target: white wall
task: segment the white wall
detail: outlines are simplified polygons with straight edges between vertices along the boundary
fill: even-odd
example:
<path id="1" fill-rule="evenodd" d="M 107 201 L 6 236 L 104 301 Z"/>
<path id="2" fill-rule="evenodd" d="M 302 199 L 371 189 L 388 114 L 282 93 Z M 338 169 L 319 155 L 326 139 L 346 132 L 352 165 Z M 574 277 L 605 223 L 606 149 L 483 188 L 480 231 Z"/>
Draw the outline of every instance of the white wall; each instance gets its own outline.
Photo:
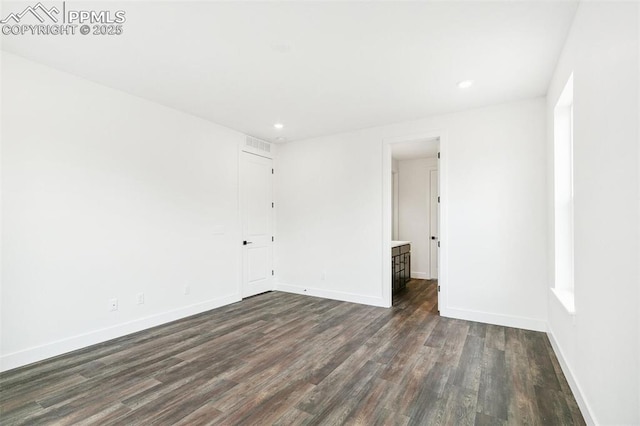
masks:
<path id="1" fill-rule="evenodd" d="M 275 175 L 276 223 L 275 270 L 278 289 L 382 306 L 381 266 L 379 261 L 382 211 L 381 206 L 381 145 L 374 142 L 365 134 L 351 134 L 346 138 L 342 135 L 280 145 L 278 156 L 278 169 Z"/>
<path id="2" fill-rule="evenodd" d="M 449 251 L 447 297 L 440 308 L 444 315 L 536 329 L 546 329 L 546 278 L 545 101 L 540 98 L 359 131 L 311 139 L 283 145 L 279 152 L 279 171 L 276 175 L 276 196 L 278 204 L 277 233 L 280 241 L 276 246 L 278 288 L 286 290 L 382 305 L 382 224 L 383 140 L 435 132 L 446 133 L 446 159 L 446 176 L 448 200 L 448 240 L 443 242 Z M 322 270 L 326 270 L 326 280 L 321 280 Z"/>
<path id="3" fill-rule="evenodd" d="M 552 292 L 548 292 L 550 335 L 584 414 L 595 424 L 640 424 L 639 361 L 638 290 L 640 286 L 639 263 L 639 185 L 638 80 L 640 75 L 638 57 L 639 7 L 637 3 L 582 2 L 579 7 L 571 31 L 549 87 L 547 102 L 548 163 L 553 165 L 553 109 L 571 72 L 574 77 L 575 306 L 575 318 L 567 312 Z M 547 169 L 549 211 L 549 284 L 553 287 L 553 167 Z"/>
<path id="4" fill-rule="evenodd" d="M 437 158 L 422 158 L 399 161 L 399 240 L 406 241 L 411 241 L 411 277 L 425 279 L 430 278 L 430 238 L 431 234 L 430 225 L 430 170 L 437 170 Z"/>
<path id="5" fill-rule="evenodd" d="M 240 299 L 238 203 L 238 147 L 243 135 L 185 114 L 28 61 L 3 52 L 2 73 L 2 314 L 2 369 L 6 369 L 208 309 Z M 119 311 L 109 313 L 107 304 L 110 298 L 119 298 Z M 137 293 L 145 292 L 145 304 L 136 306 Z M 190 286 L 190 295 L 184 295 L 184 285 Z"/>

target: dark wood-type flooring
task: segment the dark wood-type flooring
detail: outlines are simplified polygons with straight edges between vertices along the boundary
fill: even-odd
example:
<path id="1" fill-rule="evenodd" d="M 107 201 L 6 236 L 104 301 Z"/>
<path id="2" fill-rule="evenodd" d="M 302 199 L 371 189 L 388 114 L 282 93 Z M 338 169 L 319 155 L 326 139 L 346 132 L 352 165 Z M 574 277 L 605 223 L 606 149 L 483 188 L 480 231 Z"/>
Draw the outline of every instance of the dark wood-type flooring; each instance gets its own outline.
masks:
<path id="1" fill-rule="evenodd" d="M 228 306 L 8 372 L 0 375 L 0 424 L 196 425 L 205 424 L 236 425 L 350 424 L 483 425 L 558 425 L 585 424 L 545 334 L 541 333 L 444 318 L 437 316 L 435 281 L 413 280 L 402 294 L 397 296 L 392 310 L 278 292 L 267 293 Z"/>

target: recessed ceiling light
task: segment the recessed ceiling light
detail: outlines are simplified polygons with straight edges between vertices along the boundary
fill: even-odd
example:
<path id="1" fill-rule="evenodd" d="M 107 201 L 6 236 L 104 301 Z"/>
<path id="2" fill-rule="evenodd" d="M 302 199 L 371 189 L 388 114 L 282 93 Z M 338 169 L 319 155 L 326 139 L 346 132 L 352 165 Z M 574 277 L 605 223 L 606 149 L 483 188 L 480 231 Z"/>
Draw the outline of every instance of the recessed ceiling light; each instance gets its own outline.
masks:
<path id="1" fill-rule="evenodd" d="M 279 129 L 277 130 L 283 129 L 284 125 L 281 123 L 275 123 L 274 126 L 274 128 Z"/>
<path id="2" fill-rule="evenodd" d="M 460 89 L 465 89 L 471 87 L 473 84 L 473 80 L 465 80 L 458 82 L 457 85 Z"/>

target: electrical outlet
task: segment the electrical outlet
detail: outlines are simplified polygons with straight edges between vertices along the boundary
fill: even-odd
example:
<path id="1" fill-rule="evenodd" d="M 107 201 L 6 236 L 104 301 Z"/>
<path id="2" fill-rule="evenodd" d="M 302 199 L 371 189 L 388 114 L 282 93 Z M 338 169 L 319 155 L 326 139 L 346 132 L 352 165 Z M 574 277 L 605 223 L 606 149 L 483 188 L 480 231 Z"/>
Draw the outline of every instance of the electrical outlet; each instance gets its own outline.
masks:
<path id="1" fill-rule="evenodd" d="M 183 290 L 184 294 L 185 295 L 189 295 L 190 293 L 190 287 L 189 285 L 185 285 Z"/>
<path id="2" fill-rule="evenodd" d="M 142 305 L 140 304 L 144 304 L 144 293 L 139 293 L 137 296 L 137 304 Z"/>
<path id="3" fill-rule="evenodd" d="M 114 298 L 109 300 L 109 311 L 117 311 L 118 309 L 118 299 L 116 298 Z"/>

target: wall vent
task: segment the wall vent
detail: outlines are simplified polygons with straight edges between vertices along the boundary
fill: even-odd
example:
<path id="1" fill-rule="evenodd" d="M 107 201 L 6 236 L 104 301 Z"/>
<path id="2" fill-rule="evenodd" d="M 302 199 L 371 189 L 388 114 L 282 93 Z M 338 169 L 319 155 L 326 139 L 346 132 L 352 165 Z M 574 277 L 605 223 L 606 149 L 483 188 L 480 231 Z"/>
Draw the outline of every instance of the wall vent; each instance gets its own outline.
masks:
<path id="1" fill-rule="evenodd" d="M 276 151 L 275 146 L 268 142 L 251 136 L 245 135 L 245 142 L 241 149 L 242 151 L 267 158 L 273 159 Z"/>
<path id="2" fill-rule="evenodd" d="M 250 136 L 246 136 L 246 139 L 245 146 L 251 148 L 256 149 L 265 153 L 270 153 L 271 151 L 271 144 L 267 142 Z"/>

